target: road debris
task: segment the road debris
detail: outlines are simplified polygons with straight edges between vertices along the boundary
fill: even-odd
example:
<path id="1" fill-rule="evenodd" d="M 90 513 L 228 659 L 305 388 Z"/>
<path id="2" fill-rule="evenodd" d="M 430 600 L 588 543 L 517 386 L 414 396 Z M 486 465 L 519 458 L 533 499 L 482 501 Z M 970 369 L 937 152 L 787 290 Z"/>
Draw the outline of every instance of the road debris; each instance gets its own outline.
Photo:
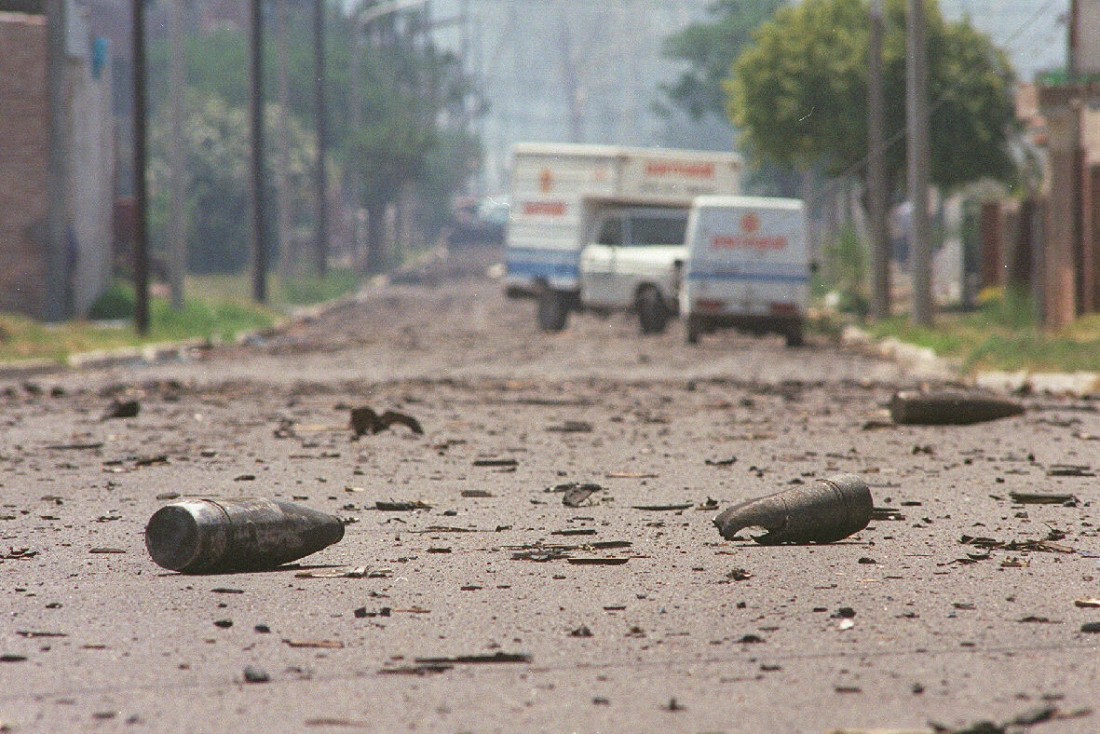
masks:
<path id="1" fill-rule="evenodd" d="M 140 411 L 140 403 L 136 400 L 126 400 L 114 399 L 100 419 L 104 421 L 114 419 L 123 419 L 136 417 Z"/>
<path id="2" fill-rule="evenodd" d="M 343 649 L 344 643 L 338 640 L 316 639 L 293 639 L 285 638 L 281 641 L 289 647 L 294 648 L 325 649 Z"/>
<path id="3" fill-rule="evenodd" d="M 1056 542 L 1051 538 L 1036 540 L 1037 539 L 1003 541 L 987 537 L 975 537 L 964 535 L 958 540 L 962 544 L 988 549 L 1006 550 L 1016 552 L 1041 552 L 1064 553 L 1070 554 L 1075 552 L 1073 548 Z M 1055 533 L 1059 538 L 1063 537 L 1061 533 Z"/>
<path id="4" fill-rule="evenodd" d="M 782 492 L 738 504 L 725 510 L 713 519 L 722 537 L 732 541 L 743 528 L 760 527 L 768 531 L 753 538 L 756 542 L 767 545 L 790 543 L 830 543 L 849 536 L 865 528 L 871 519 L 872 499 L 866 483 L 856 475 L 843 474 L 818 480 L 812 485 L 796 487 Z"/>
<path id="5" fill-rule="evenodd" d="M 408 427 L 413 434 L 422 435 L 424 431 L 418 420 L 407 414 L 391 410 L 386 410 L 380 415 L 369 406 L 361 406 L 350 409 L 350 426 L 353 432 L 353 439 L 357 439 L 367 433 L 376 434 L 388 429 L 396 424 Z"/>
<path id="6" fill-rule="evenodd" d="M 431 506 L 424 502 L 419 500 L 415 501 L 377 501 L 375 504 L 375 510 L 390 512 L 403 512 L 419 510 L 430 510 Z"/>
<path id="7" fill-rule="evenodd" d="M 723 467 L 731 466 L 737 461 L 737 457 L 732 455 L 728 458 L 714 460 L 710 459 L 706 459 L 704 463 L 708 466 Z"/>
<path id="8" fill-rule="evenodd" d="M 1012 491 L 1010 494 L 1012 501 L 1018 504 L 1053 504 L 1067 506 L 1074 506 L 1078 504 L 1078 500 L 1075 495 L 1067 493 L 1040 493 Z"/>
<path id="9" fill-rule="evenodd" d="M 526 663 L 532 662 L 532 656 L 527 653 L 517 653 L 498 652 L 491 654 L 480 654 L 462 655 L 450 657 L 419 657 L 414 659 L 415 663 L 423 665 L 491 664 Z"/>
<path id="10" fill-rule="evenodd" d="M 871 520 L 882 521 L 904 521 L 905 517 L 898 509 L 887 507 L 872 507 Z"/>
<path id="11" fill-rule="evenodd" d="M 518 461 L 513 458 L 483 458 L 481 459 L 475 459 L 472 463 L 473 466 L 478 467 L 514 467 L 518 466 Z"/>
<path id="12" fill-rule="evenodd" d="M 632 509 L 647 511 L 680 511 L 689 509 L 694 505 L 690 503 L 661 504 L 651 505 L 631 505 Z"/>
<path id="13" fill-rule="evenodd" d="M 569 483 L 554 486 L 550 491 L 557 492 L 563 492 L 562 502 L 563 506 L 576 508 L 591 504 L 589 501 L 593 494 L 604 489 L 601 485 L 593 483 Z"/>
<path id="14" fill-rule="evenodd" d="M 28 548 L 15 548 L 9 546 L 8 552 L 0 554 L 0 560 L 28 560 L 38 555 L 38 551 L 32 550 Z"/>
<path id="15" fill-rule="evenodd" d="M 933 722 L 929 722 L 934 734 L 1020 734 L 1026 729 L 1038 724 L 1060 720 L 1068 720 L 1086 717 L 1092 714 L 1092 710 L 1087 708 L 1062 713 L 1056 706 L 1046 705 L 1025 712 L 1002 724 L 997 724 L 990 720 L 982 720 L 957 728 L 949 727 Z"/>
<path id="16" fill-rule="evenodd" d="M 964 425 L 995 420 L 1022 414 L 1025 408 L 1019 401 L 991 394 L 948 390 L 931 392 L 901 391 L 894 394 L 888 404 L 891 417 L 896 424 L 915 425 Z"/>
<path id="17" fill-rule="evenodd" d="M 587 421 L 571 420 L 567 420 L 560 424 L 549 426 L 545 429 L 549 432 L 566 433 L 589 433 L 593 431 L 593 425 Z"/>
<path id="18" fill-rule="evenodd" d="M 434 663 L 419 664 L 379 668 L 378 674 L 385 675 L 409 675 L 424 676 L 430 674 L 437 674 L 452 670 L 454 666 L 450 664 Z"/>
<path id="19" fill-rule="evenodd" d="M 574 565 L 604 565 L 608 566 L 625 564 L 631 559 L 628 557 L 570 557 L 566 559 L 568 563 Z"/>
<path id="20" fill-rule="evenodd" d="M 75 451 L 88 450 L 95 450 L 103 447 L 103 442 L 75 442 L 77 443 L 53 444 L 46 445 L 44 448 L 51 450 L 71 450 Z"/>
<path id="21" fill-rule="evenodd" d="M 244 668 L 243 675 L 245 682 L 252 683 L 265 683 L 270 681 L 270 677 L 267 672 L 258 666 L 249 665 Z"/>
<path id="22" fill-rule="evenodd" d="M 314 553 L 342 539 L 345 527 L 338 517 L 291 503 L 266 499 L 232 501 L 194 500 L 175 503 L 161 508 L 150 518 L 145 531 L 146 546 L 154 562 L 167 569 L 184 573 L 206 573 L 270 569 Z"/>
<path id="23" fill-rule="evenodd" d="M 1084 464 L 1052 464 L 1047 471 L 1047 476 L 1056 477 L 1095 477 L 1096 473 L 1092 470 L 1090 465 Z"/>
<path id="24" fill-rule="evenodd" d="M 372 568 L 364 566 L 350 568 L 346 567 L 304 570 L 294 574 L 296 578 L 330 579 L 335 578 L 386 578 L 392 576 L 392 570 L 387 568 Z"/>

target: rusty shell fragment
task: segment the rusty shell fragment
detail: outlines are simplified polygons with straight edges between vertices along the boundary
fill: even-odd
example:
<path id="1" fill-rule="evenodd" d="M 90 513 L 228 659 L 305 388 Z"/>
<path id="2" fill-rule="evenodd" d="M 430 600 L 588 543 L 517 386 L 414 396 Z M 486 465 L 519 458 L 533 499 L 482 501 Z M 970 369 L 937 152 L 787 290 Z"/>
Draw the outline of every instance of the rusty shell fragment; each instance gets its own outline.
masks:
<path id="1" fill-rule="evenodd" d="M 923 425 L 964 425 L 994 420 L 1024 413 L 1024 406 L 1018 401 L 1005 397 L 989 394 L 947 390 L 931 392 L 903 391 L 895 393 L 887 406 L 893 421 L 898 424 Z"/>
<path id="2" fill-rule="evenodd" d="M 154 562 L 167 569 L 187 573 L 264 570 L 302 558 L 341 540 L 344 533 L 344 525 L 338 517 L 292 503 L 266 499 L 251 499 L 232 501 L 204 500 L 180 501 L 161 508 L 152 515 L 145 529 L 146 546 Z"/>
<path id="3" fill-rule="evenodd" d="M 818 480 L 812 484 L 795 488 L 738 504 L 725 510 L 714 518 L 714 522 L 723 537 L 732 540 L 740 530 L 751 527 L 760 527 L 769 532 L 753 537 L 756 542 L 767 545 L 782 544 L 829 543 L 845 538 L 865 528 L 871 519 L 872 499 L 867 484 L 859 477 L 852 474 L 842 474 Z"/>

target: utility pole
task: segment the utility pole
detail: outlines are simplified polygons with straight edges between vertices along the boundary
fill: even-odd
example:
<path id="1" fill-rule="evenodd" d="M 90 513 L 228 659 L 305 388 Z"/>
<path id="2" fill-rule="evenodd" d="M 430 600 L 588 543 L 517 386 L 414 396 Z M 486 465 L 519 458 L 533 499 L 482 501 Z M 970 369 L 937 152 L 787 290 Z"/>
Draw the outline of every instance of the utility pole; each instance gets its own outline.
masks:
<path id="1" fill-rule="evenodd" d="M 871 0 L 868 69 L 868 171 L 867 180 L 871 243 L 872 283 L 872 316 L 879 320 L 889 317 L 891 308 L 890 297 L 889 246 L 887 226 L 888 193 L 886 187 L 884 134 L 882 58 L 883 17 L 881 0 Z"/>
<path id="2" fill-rule="evenodd" d="M 146 75 L 144 16 L 144 0 L 133 0 L 132 7 L 133 64 L 134 148 L 133 156 L 135 215 L 134 250 L 134 281 L 136 293 L 134 319 L 137 332 L 143 336 L 148 333 L 150 324 L 148 288 L 147 186 L 146 181 Z"/>
<path id="3" fill-rule="evenodd" d="M 314 27 L 315 83 L 315 111 L 317 146 L 316 179 L 316 216 L 315 269 L 318 276 L 323 277 L 327 272 L 327 217 L 326 124 L 326 113 L 324 89 L 326 72 L 325 63 L 325 0 L 315 0 L 314 9 Z"/>
<path id="4" fill-rule="evenodd" d="M 281 112 L 276 132 L 278 137 L 279 161 L 276 173 L 277 206 L 278 210 L 279 272 L 284 284 L 291 272 L 292 199 L 289 187 L 290 151 L 289 130 L 289 108 L 288 27 L 289 23 L 288 10 L 289 0 L 277 0 L 276 15 L 277 96 Z"/>
<path id="5" fill-rule="evenodd" d="M 569 142 L 580 143 L 583 137 L 584 111 L 583 93 L 574 55 L 573 33 L 570 24 L 570 16 L 563 9 L 559 17 L 560 34 L 559 39 L 560 69 L 566 100 L 566 109 L 569 121 Z"/>
<path id="6" fill-rule="evenodd" d="M 183 129 L 185 87 L 185 62 L 183 40 L 184 29 L 182 0 L 168 0 L 170 48 L 169 91 L 172 137 L 170 153 L 170 167 L 169 256 L 168 261 L 172 308 L 178 312 L 184 307 L 184 281 L 187 263 L 185 209 L 186 169 L 184 152 Z"/>
<path id="7" fill-rule="evenodd" d="M 67 309 L 67 285 L 69 277 L 67 260 L 68 242 L 68 118 L 66 98 L 66 66 L 67 0 L 50 0 L 47 4 L 47 79 L 48 109 L 47 236 L 46 289 L 42 315 L 45 321 L 54 322 L 64 320 Z"/>
<path id="8" fill-rule="evenodd" d="M 912 320 L 917 326 L 930 327 L 933 322 L 931 291 L 931 253 L 928 216 L 929 148 L 926 51 L 923 0 L 908 0 L 907 43 L 908 50 L 906 96 L 907 102 L 907 164 L 909 197 L 911 208 L 911 250 L 913 303 Z"/>
<path id="9" fill-rule="evenodd" d="M 253 275 L 253 299 L 260 303 L 266 302 L 266 276 L 267 262 L 264 232 L 264 195 L 265 191 L 264 160 L 262 58 L 262 15 L 261 0 L 250 0 L 250 70 L 249 79 L 250 91 L 249 102 L 251 141 L 250 190 L 252 220 L 251 225 L 251 244 Z"/>

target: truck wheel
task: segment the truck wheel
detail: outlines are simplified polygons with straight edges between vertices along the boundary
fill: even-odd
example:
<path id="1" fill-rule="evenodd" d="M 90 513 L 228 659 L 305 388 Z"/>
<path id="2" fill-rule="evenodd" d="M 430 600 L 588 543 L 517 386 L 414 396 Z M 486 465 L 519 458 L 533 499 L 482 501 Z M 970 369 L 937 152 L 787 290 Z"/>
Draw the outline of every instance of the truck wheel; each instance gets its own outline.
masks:
<path id="1" fill-rule="evenodd" d="M 638 312 L 641 330 L 641 334 L 659 334 L 665 330 L 668 320 L 668 312 L 658 290 L 648 286 L 639 293 L 636 307 Z"/>
<path id="2" fill-rule="evenodd" d="M 785 334 L 786 347 L 800 347 L 804 345 L 803 329 L 801 325 L 798 325 L 790 328 Z"/>
<path id="3" fill-rule="evenodd" d="M 701 328 L 697 318 L 693 316 L 688 316 L 685 321 L 686 338 L 687 344 L 697 344 L 699 341 Z"/>
<path id="4" fill-rule="evenodd" d="M 565 327 L 567 322 L 569 309 L 567 297 L 561 292 L 545 288 L 539 296 L 537 311 L 537 323 L 540 330 L 546 332 L 561 332 Z"/>

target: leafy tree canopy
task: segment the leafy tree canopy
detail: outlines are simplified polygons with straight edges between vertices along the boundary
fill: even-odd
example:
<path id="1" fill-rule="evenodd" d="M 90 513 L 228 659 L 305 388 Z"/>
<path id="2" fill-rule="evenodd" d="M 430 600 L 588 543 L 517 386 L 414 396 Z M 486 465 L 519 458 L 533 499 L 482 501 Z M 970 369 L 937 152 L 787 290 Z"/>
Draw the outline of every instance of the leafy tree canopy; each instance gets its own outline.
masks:
<path id="1" fill-rule="evenodd" d="M 696 120 L 708 114 L 724 116 L 726 107 L 726 95 L 721 85 L 738 55 L 752 40 L 752 32 L 778 8 L 783 4 L 783 0 L 717 0 L 708 9 L 711 21 L 692 24 L 664 41 L 664 55 L 670 58 L 687 62 L 690 66 L 673 85 L 665 85 L 664 90 L 670 100 Z"/>
<path id="2" fill-rule="evenodd" d="M 756 31 L 754 44 L 741 53 L 724 85 L 729 94 L 728 115 L 743 130 L 748 148 L 764 158 L 805 170 L 817 164 L 832 176 L 848 172 L 864 160 L 867 150 L 867 67 L 869 12 L 865 0 L 809 0 L 780 10 Z M 1013 73 L 1005 55 L 984 35 L 964 22 L 948 23 L 942 18 L 935 0 L 926 0 L 928 72 L 930 105 L 931 180 L 948 189 L 983 177 L 1010 180 L 1015 172 L 1007 140 L 1014 118 L 1012 99 Z M 905 89 L 905 0 L 888 0 L 884 3 L 885 29 L 883 44 L 884 116 L 888 138 L 887 167 L 891 182 L 899 182 L 904 171 Z"/>
<path id="3" fill-rule="evenodd" d="M 228 104 L 216 95 L 187 94 L 183 132 L 188 177 L 187 206 L 191 215 L 187 217 L 188 267 L 191 272 L 235 272 L 248 263 L 249 219 L 240 214 L 248 208 L 249 119 L 245 110 Z M 166 109 L 154 116 L 150 129 L 150 153 L 148 175 L 151 209 L 150 216 L 155 250 L 166 246 L 170 170 L 168 156 L 172 141 L 170 121 Z M 311 174 L 316 153 L 314 136 L 293 117 L 287 116 L 276 104 L 265 107 L 266 125 L 271 129 L 276 121 L 284 118 L 289 121 L 290 154 L 288 176 L 292 196 L 291 206 L 300 211 L 312 208 Z M 269 168 L 267 178 L 269 188 L 274 186 L 274 171 L 270 169 L 273 160 L 268 155 L 265 162 Z M 268 190 L 267 199 L 274 201 L 275 191 Z"/>

